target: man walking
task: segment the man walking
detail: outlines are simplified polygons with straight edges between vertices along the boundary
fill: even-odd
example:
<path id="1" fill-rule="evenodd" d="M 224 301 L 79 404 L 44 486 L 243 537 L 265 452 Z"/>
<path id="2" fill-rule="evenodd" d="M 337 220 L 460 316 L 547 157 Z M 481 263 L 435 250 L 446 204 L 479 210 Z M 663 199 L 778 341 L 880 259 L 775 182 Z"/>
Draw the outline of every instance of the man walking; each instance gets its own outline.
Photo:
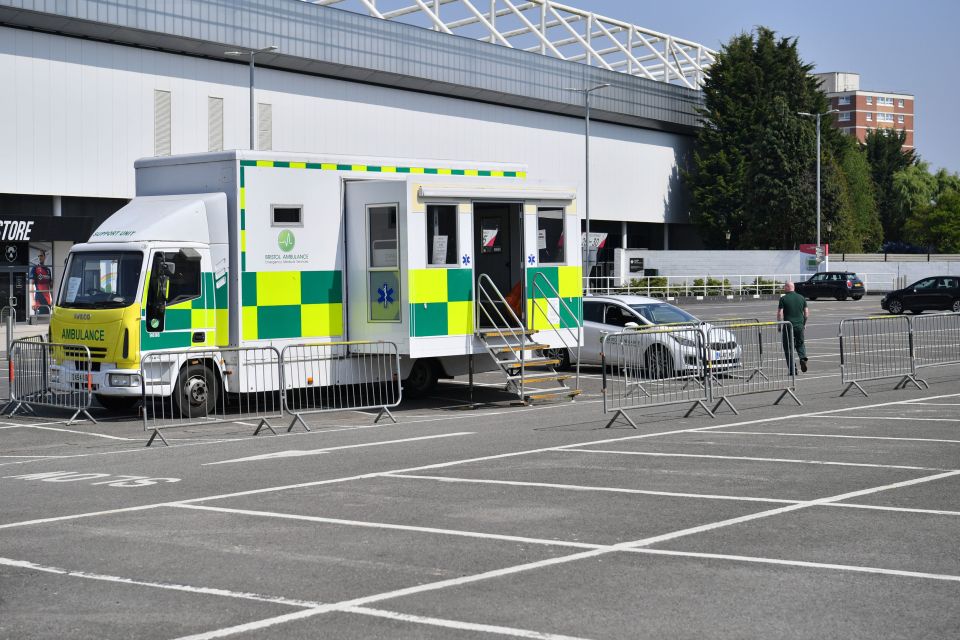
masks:
<path id="1" fill-rule="evenodd" d="M 792 325 L 793 344 L 795 353 L 799 356 L 801 372 L 808 372 L 808 362 L 804 341 L 804 328 L 809 315 L 809 311 L 806 299 L 795 291 L 794 283 L 787 281 L 784 286 L 784 294 L 780 299 L 777 314 L 777 321 L 788 321 Z M 784 352 L 787 359 L 790 375 L 795 375 L 794 355 L 790 353 L 788 333 L 784 332 L 782 337 Z"/>

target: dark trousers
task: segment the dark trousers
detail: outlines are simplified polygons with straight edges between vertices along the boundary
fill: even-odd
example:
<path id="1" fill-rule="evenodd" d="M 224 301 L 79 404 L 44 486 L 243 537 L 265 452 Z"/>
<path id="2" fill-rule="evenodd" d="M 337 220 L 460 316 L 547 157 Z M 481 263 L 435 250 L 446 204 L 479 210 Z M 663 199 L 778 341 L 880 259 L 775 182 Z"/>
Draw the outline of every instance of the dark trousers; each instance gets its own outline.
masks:
<path id="1" fill-rule="evenodd" d="M 793 349 L 797 356 L 802 360 L 806 360 L 807 357 L 804 340 L 804 327 L 791 324 L 793 339 Z M 795 361 L 792 353 L 790 353 L 790 346 L 789 333 L 785 330 L 782 334 L 782 341 L 784 353 L 788 364 L 789 374 L 795 375 Z"/>

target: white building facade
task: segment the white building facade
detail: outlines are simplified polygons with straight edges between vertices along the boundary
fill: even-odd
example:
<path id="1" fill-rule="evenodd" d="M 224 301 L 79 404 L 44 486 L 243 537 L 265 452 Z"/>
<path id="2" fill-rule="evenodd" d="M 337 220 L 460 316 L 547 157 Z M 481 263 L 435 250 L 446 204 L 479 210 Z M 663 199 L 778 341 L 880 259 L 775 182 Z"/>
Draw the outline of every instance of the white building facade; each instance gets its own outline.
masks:
<path id="1" fill-rule="evenodd" d="M 103 0 L 79 0 L 74 9 L 50 8 L 39 0 L 0 0 L 0 141 L 0 219 L 62 216 L 70 233 L 28 240 L 31 265 L 41 249 L 48 253 L 47 264 L 60 265 L 68 247 L 134 195 L 133 160 L 143 157 L 249 147 L 249 71 L 245 59 L 225 56 L 226 50 L 277 44 L 278 51 L 257 57 L 255 103 L 256 149 L 264 150 L 526 164 L 528 180 L 578 186 L 578 203 L 584 203 L 585 167 L 582 95 L 565 89 L 612 78 L 610 89 L 595 94 L 590 143 L 590 211 L 594 232 L 608 233 L 608 249 L 615 247 L 658 248 L 697 246 L 678 178 L 692 147 L 698 91 L 452 36 L 291 0 L 243 0 L 237 3 L 236 24 L 209 25 L 203 0 L 186 0 L 176 21 L 161 21 L 135 2 L 120 15 L 105 10 L 120 3 Z M 343 20 L 396 33 L 393 57 L 354 51 L 350 66 L 333 54 L 298 49 L 314 45 L 309 35 L 293 40 L 284 35 L 295 28 L 333 30 L 350 37 Z M 462 68 L 410 59 L 425 48 L 412 37 L 448 46 Z M 246 32 L 243 13 L 266 9 L 284 10 L 279 21 Z M 16 286 L 0 273 L 0 298 L 11 297 Z M 7 271 L 27 273 L 22 260 Z M 199 33 L 192 20 L 213 31 Z M 515 77 L 505 79 L 506 69 L 518 69 Z M 490 53 L 508 58 L 489 61 Z"/>

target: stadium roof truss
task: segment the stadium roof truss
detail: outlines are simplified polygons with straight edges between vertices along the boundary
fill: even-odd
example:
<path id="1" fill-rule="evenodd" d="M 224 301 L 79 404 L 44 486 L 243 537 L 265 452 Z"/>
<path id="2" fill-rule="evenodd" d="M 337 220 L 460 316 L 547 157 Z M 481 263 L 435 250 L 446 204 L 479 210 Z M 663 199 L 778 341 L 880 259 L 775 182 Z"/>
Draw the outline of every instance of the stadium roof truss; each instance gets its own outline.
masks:
<path id="1" fill-rule="evenodd" d="M 461 36 L 658 81 L 699 89 L 706 71 L 715 60 L 716 52 L 700 44 L 548 0 L 302 0 L 309 3 L 340 8 L 386 20 L 402 22 L 453 35 Z"/>

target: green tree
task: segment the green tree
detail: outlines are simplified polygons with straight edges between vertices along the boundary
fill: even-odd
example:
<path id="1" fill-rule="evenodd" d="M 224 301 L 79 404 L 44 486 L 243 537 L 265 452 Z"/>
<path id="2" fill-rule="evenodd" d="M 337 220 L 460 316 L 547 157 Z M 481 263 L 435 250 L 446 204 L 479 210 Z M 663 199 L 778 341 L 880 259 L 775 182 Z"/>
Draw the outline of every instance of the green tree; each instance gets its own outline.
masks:
<path id="1" fill-rule="evenodd" d="M 837 220 L 831 220 L 834 230 L 827 236 L 832 252 L 858 253 L 879 251 L 883 242 L 883 230 L 878 215 L 875 197 L 875 186 L 871 177 L 870 166 L 865 155 L 861 153 L 854 138 L 845 135 L 841 140 L 838 158 L 839 170 L 839 178 L 842 182 L 842 211 Z"/>
<path id="2" fill-rule="evenodd" d="M 912 242 L 919 245 L 928 247 L 932 250 L 944 253 L 960 253 L 960 191 L 951 190 L 944 191 L 935 203 L 927 205 L 914 212 L 905 224 L 906 237 Z"/>
<path id="3" fill-rule="evenodd" d="M 828 109 L 827 101 L 810 72 L 813 67 L 800 61 L 796 39 L 778 38 L 770 28 L 758 27 L 754 33 L 735 36 L 720 51 L 703 88 L 704 101 L 691 170 L 683 174 L 692 195 L 692 213 L 708 247 L 727 247 L 725 236 L 729 231 L 731 248 L 790 248 L 813 240 L 815 220 L 815 142 L 813 122 L 801 118 L 796 112 L 822 113 Z M 842 190 L 824 176 L 823 219 L 838 217 Z M 841 134 L 829 126 L 829 117 L 823 120 L 822 136 L 825 158 L 829 158 Z"/>
<path id="4" fill-rule="evenodd" d="M 877 190 L 877 206 L 886 241 L 902 241 L 903 228 L 908 212 L 900 208 L 894 188 L 894 175 L 914 164 L 917 160 L 914 150 L 903 148 L 907 132 L 890 129 L 876 129 L 867 133 L 864 150 L 871 168 L 871 174 Z"/>

